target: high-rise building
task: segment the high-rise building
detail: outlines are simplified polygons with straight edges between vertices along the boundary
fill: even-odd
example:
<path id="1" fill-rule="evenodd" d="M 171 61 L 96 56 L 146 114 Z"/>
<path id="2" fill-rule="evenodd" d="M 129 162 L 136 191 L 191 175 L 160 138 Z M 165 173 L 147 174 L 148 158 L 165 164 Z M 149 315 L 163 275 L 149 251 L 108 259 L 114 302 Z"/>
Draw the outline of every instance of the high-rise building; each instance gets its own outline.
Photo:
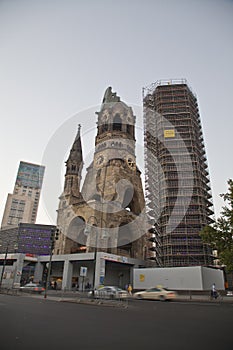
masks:
<path id="1" fill-rule="evenodd" d="M 35 223 L 36 221 L 37 214 L 39 202 L 43 179 L 45 167 L 43 166 L 25 162 L 21 161 L 19 165 L 18 171 L 13 193 L 8 195 L 3 216 L 2 221 L 1 227 L 3 228 L 14 225 L 18 225 L 20 222 L 29 223 Z"/>
<path id="2" fill-rule="evenodd" d="M 159 81 L 143 89 L 144 123 L 145 137 L 145 174 L 146 202 L 151 223 L 154 241 L 155 260 L 159 266 L 167 267 L 172 266 L 207 265 L 212 264 L 212 255 L 207 245 L 203 243 L 199 235 L 201 229 L 212 222 L 213 208 L 207 161 L 197 99 L 185 80 L 173 80 L 171 81 Z"/>

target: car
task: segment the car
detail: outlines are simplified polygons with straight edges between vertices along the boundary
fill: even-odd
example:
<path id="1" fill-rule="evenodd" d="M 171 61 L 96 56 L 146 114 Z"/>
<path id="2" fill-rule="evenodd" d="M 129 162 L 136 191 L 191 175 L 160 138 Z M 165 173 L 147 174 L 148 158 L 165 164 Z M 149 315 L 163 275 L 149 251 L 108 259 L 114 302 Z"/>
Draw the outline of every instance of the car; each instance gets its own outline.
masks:
<path id="1" fill-rule="evenodd" d="M 38 284 L 34 283 L 27 283 L 29 284 L 25 284 L 25 285 L 20 287 L 20 291 L 24 292 L 35 293 L 41 294 L 41 293 L 45 291 L 45 288 Z"/>
<path id="2" fill-rule="evenodd" d="M 173 300 L 177 298 L 177 293 L 174 291 L 168 289 L 161 286 L 157 286 L 152 288 L 137 292 L 133 294 L 133 297 L 139 299 L 150 299 L 164 301 Z"/>
<path id="3" fill-rule="evenodd" d="M 118 299 L 127 298 L 129 295 L 127 291 L 115 286 L 103 286 L 99 288 L 94 290 L 94 296 L 95 298 L 110 299 Z M 89 291 L 88 293 L 88 297 L 92 297 L 93 295 L 93 291 Z"/>

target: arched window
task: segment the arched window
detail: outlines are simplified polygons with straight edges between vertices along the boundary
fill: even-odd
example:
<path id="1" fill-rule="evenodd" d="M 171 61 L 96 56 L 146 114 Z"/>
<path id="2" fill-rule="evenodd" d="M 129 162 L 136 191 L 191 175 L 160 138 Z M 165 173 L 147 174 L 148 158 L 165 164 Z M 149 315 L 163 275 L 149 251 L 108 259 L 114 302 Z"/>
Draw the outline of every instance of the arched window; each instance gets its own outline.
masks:
<path id="1" fill-rule="evenodd" d="M 98 202 L 101 202 L 101 196 L 98 194 L 94 194 L 91 199 L 92 200 L 94 200 Z"/>
<path id="2" fill-rule="evenodd" d="M 123 201 L 122 206 L 124 208 L 127 210 L 127 209 L 132 210 L 131 205 L 131 204 L 133 197 L 134 193 L 134 189 L 130 187 L 131 188 L 127 188 L 125 192 Z"/>
<path id="3" fill-rule="evenodd" d="M 116 114 L 113 120 L 113 130 L 117 130 L 121 131 L 122 129 L 122 121 L 119 114 Z"/>
<path id="4" fill-rule="evenodd" d="M 77 252 L 83 252 L 86 245 L 87 238 L 84 232 L 85 226 L 85 220 L 83 217 L 79 216 L 76 216 L 71 222 L 68 228 L 67 235 L 67 237 L 76 243 Z"/>
<path id="5" fill-rule="evenodd" d="M 127 124 L 126 129 L 127 127 L 127 133 L 134 137 L 134 126 L 130 124 Z"/>
<path id="6" fill-rule="evenodd" d="M 108 131 L 108 124 L 106 123 L 104 124 L 102 124 L 102 132 Z"/>

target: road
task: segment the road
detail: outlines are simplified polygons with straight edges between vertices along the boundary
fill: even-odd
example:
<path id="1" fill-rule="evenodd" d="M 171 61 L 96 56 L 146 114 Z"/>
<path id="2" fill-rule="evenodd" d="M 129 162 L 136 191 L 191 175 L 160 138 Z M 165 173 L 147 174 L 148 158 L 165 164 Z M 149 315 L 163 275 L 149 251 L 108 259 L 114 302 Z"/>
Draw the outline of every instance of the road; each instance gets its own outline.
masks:
<path id="1" fill-rule="evenodd" d="M 233 333 L 232 329 L 233 319 L 233 304 L 185 302 L 130 301 L 128 308 L 119 308 L 107 306 L 88 305 L 66 302 L 61 302 L 45 299 L 41 296 L 36 297 L 0 295 L 0 350 L 32 350 L 51 349 L 58 350 L 63 349 L 95 350 L 116 349 L 139 350 L 149 349 L 174 350 L 183 349 L 196 350 L 209 349 L 213 350 L 218 349 L 231 350 L 233 346 Z"/>

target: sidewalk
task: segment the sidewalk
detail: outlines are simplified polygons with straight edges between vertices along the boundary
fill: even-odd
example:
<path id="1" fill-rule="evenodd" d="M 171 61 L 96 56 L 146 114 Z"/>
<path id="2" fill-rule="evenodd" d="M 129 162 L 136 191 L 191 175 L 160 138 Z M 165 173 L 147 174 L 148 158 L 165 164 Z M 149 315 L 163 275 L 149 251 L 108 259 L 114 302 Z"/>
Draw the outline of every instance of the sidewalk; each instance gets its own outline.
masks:
<path id="1" fill-rule="evenodd" d="M 87 293 L 68 291 L 48 291 L 46 298 L 44 298 L 44 294 L 30 294 L 18 291 L 19 290 L 3 289 L 0 292 L 2 294 L 14 295 L 19 296 L 29 296 L 42 299 L 46 299 L 60 302 L 70 302 L 82 304 L 95 305 L 109 306 L 124 307 L 128 307 L 129 302 L 135 300 L 132 296 L 125 299 L 119 300 L 100 299 L 96 299 L 88 298 Z M 177 299 L 173 302 L 177 301 L 184 302 L 189 302 L 222 303 L 233 304 L 233 295 L 229 296 L 224 295 L 221 299 L 211 300 L 209 293 L 201 294 L 191 293 L 178 293 Z"/>
<path id="2" fill-rule="evenodd" d="M 178 296 L 177 300 L 182 301 L 195 301 L 202 302 L 221 303 L 232 303 L 233 305 L 233 296 L 227 296 L 225 295 L 223 296 L 219 299 L 210 299 L 210 295 L 200 294 L 199 295 L 193 294 L 178 294 Z"/>
<path id="3" fill-rule="evenodd" d="M 55 300 L 61 302 L 71 302 L 84 304 L 95 305 L 102 305 L 128 307 L 128 304 L 132 301 L 137 299 L 129 296 L 129 298 L 120 300 L 97 299 L 88 298 L 85 294 L 79 293 L 63 293 L 62 295 L 58 296 L 51 294 L 46 297 L 50 300 Z M 221 300 L 219 299 L 215 300 L 211 300 L 209 294 L 178 294 L 176 301 L 185 302 L 189 302 L 222 303 L 226 303 L 233 304 L 233 296 L 228 296 L 224 295 Z"/>

